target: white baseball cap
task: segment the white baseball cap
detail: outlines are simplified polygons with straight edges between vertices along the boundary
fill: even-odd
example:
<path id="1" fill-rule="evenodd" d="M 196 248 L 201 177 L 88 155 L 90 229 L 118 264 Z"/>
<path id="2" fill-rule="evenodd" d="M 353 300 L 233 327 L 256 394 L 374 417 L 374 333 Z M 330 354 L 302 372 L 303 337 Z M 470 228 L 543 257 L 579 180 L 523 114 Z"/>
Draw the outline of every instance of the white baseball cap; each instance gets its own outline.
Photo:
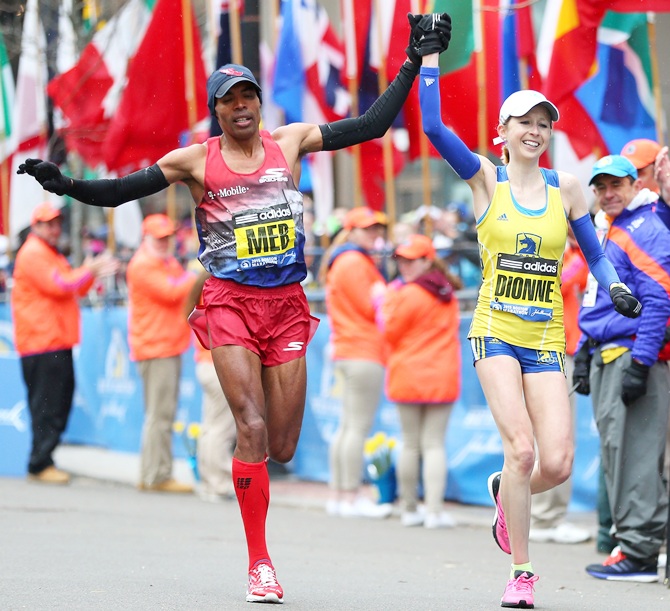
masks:
<path id="1" fill-rule="evenodd" d="M 500 108 L 499 120 L 502 125 L 511 117 L 520 117 L 525 115 L 533 108 L 538 105 L 544 106 L 549 112 L 551 119 L 555 122 L 559 120 L 559 112 L 555 105 L 550 102 L 542 93 L 534 90 L 521 90 L 509 95 Z"/>

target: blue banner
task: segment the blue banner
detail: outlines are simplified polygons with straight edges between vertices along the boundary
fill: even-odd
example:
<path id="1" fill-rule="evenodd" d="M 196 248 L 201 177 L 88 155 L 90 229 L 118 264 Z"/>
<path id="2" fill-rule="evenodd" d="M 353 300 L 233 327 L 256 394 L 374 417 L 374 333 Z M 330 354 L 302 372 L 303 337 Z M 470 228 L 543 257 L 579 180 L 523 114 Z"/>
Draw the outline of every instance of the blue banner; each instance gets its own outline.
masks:
<path id="1" fill-rule="evenodd" d="M 113 450 L 137 453 L 140 447 L 143 413 L 142 382 L 135 365 L 130 359 L 127 338 L 127 309 L 123 307 L 82 310 L 83 343 L 74 350 L 76 383 L 74 406 L 63 442 L 99 446 Z M 462 393 L 452 411 L 445 443 L 448 459 L 447 499 L 468 504 L 490 505 L 486 485 L 488 475 L 502 466 L 502 449 L 499 435 L 476 377 L 466 336 L 470 321 L 466 316 L 461 322 L 462 363 Z M 328 448 L 338 425 L 341 406 L 341 387 L 334 373 L 328 319 L 323 317 L 316 334 L 307 351 L 308 382 L 306 407 L 302 432 L 295 456 L 288 466 L 300 479 L 327 482 L 329 477 Z M 8 305 L 0 303 L 0 471 L 0 476 L 25 476 L 31 436 L 30 421 L 18 355 L 14 351 L 12 327 Z M 595 508 L 599 461 L 599 441 L 588 397 L 578 396 L 576 425 L 576 452 L 573 473 L 573 495 L 571 509 L 587 511 Z M 177 421 L 186 424 L 201 421 L 201 391 L 195 375 L 193 349 L 183 355 Z M 401 442 L 401 430 L 396 407 L 383 397 L 370 434 L 381 431 Z M 175 434 L 173 445 L 175 457 L 187 457 L 183 436 Z"/>

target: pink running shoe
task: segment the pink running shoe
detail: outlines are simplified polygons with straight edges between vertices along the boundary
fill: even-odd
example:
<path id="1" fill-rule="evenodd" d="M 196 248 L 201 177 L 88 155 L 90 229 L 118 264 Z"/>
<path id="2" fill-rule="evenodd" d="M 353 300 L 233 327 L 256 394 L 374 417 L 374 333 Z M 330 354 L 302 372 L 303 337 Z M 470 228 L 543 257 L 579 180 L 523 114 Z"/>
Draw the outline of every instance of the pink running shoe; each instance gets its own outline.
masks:
<path id="1" fill-rule="evenodd" d="M 277 581 L 275 569 L 269 564 L 260 562 L 249 572 L 248 587 L 246 597 L 246 602 L 278 603 L 279 604 L 283 603 L 283 590 Z"/>
<path id="2" fill-rule="evenodd" d="M 492 529 L 494 539 L 501 550 L 507 554 L 511 554 L 511 550 L 505 518 L 501 500 L 499 498 L 499 491 L 501 479 L 501 471 L 491 474 L 488 480 L 488 488 L 490 496 L 494 503 L 496 509 L 493 522 Z"/>
<path id="3" fill-rule="evenodd" d="M 509 580 L 506 587 L 504 594 L 501 600 L 501 606 L 508 608 L 534 609 L 534 605 L 533 584 L 540 578 L 531 573 L 527 572 L 515 571 L 515 578 Z"/>

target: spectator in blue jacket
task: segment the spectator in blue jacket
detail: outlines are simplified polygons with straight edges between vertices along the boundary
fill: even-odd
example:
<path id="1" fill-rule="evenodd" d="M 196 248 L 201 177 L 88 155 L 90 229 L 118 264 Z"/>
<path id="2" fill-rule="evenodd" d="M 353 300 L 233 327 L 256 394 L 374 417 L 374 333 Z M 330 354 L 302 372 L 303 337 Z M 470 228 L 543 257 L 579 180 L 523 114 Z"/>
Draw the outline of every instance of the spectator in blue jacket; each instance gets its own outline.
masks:
<path id="1" fill-rule="evenodd" d="M 602 237 L 604 251 L 623 281 L 642 303 L 642 313 L 638 319 L 625 318 L 616 314 L 608 294 L 593 281 L 588 283 L 579 316 L 579 326 L 592 349 L 590 376 L 584 380 L 584 371 L 576 370 L 573 380 L 582 392 L 590 387 L 595 418 L 601 441 L 601 456 L 608 490 L 617 546 L 605 563 L 586 566 L 587 573 L 599 579 L 645 582 L 658 582 L 657 562 L 659 550 L 664 540 L 668 509 L 667 493 L 662 476 L 670 387 L 666 364 L 658 359 L 670 310 L 670 232 L 653 210 L 655 199 L 647 189 L 642 190 L 636 169 L 628 159 L 618 155 L 611 155 L 601 159 L 593 166 L 591 182 L 600 209 L 596 216 L 596 228 Z"/>

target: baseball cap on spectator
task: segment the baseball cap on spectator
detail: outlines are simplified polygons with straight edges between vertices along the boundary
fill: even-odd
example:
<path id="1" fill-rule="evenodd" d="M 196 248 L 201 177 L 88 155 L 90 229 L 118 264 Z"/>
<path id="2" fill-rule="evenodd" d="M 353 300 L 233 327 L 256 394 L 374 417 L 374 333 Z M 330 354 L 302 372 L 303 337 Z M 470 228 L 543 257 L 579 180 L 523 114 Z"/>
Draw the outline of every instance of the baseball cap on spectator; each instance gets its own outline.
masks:
<path id="1" fill-rule="evenodd" d="M 544 106 L 549 112 L 552 121 L 558 121 L 560 116 L 559 112 L 555 105 L 548 100 L 542 93 L 534 90 L 520 90 L 507 97 L 500 108 L 499 120 L 501 124 L 506 123 L 510 117 L 520 117 L 525 115 L 533 108 L 538 105 Z"/>
<path id="2" fill-rule="evenodd" d="M 399 257 L 407 259 L 416 259 L 425 258 L 431 260 L 435 260 L 436 252 L 431 239 L 425 235 L 417 234 L 412 234 L 404 241 L 396 247 L 394 254 Z"/>
<path id="3" fill-rule="evenodd" d="M 637 170 L 630 160 L 620 155 L 609 155 L 600 159 L 594 164 L 589 185 L 591 185 L 597 176 L 604 174 L 619 177 L 631 176 L 634 180 L 638 178 L 638 174 Z"/>
<path id="4" fill-rule="evenodd" d="M 644 168 L 654 163 L 657 155 L 661 149 L 661 145 L 654 141 L 649 139 L 634 139 L 625 144 L 620 153 L 620 155 L 626 158 L 639 170 Z"/>
<path id="5" fill-rule="evenodd" d="M 39 222 L 48 222 L 62 215 L 62 210 L 50 202 L 44 202 L 36 206 L 31 215 L 31 226 Z"/>
<path id="6" fill-rule="evenodd" d="M 216 99 L 222 97 L 228 92 L 230 88 L 239 83 L 245 81 L 249 82 L 254 85 L 257 91 L 259 99 L 262 104 L 262 92 L 261 88 L 253 74 L 247 67 L 241 65 L 229 63 L 222 66 L 213 72 L 208 78 L 207 83 L 208 107 L 213 116 L 215 112 Z"/>
<path id="7" fill-rule="evenodd" d="M 358 206 L 348 211 L 345 217 L 344 223 L 345 229 L 362 228 L 367 228 L 376 225 L 388 225 L 388 220 L 386 214 L 363 206 Z"/>
<path id="8" fill-rule="evenodd" d="M 170 218 L 163 214 L 153 214 L 146 216 L 142 223 L 142 234 L 151 236 L 158 239 L 170 236 L 175 233 L 175 228 L 174 224 Z"/>

